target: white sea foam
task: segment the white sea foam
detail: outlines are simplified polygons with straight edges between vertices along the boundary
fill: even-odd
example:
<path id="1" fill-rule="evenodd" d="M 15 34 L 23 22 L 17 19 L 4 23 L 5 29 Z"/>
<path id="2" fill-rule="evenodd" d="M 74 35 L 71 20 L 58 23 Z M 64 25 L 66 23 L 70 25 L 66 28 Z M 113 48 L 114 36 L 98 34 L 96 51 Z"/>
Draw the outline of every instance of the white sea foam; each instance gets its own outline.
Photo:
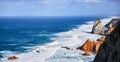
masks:
<path id="1" fill-rule="evenodd" d="M 50 38 L 55 41 L 54 42 L 46 44 L 47 45 L 42 46 L 38 46 L 34 47 L 36 49 L 30 52 L 20 54 L 16 55 L 19 58 L 15 60 L 7 60 L 7 56 L 6 58 L 2 58 L 0 62 L 62 62 L 60 61 L 65 62 L 92 62 L 95 56 L 96 55 L 90 54 L 92 55 L 85 57 L 87 56 L 84 56 L 80 55 L 84 52 L 82 51 L 77 51 L 76 48 L 77 47 L 82 45 L 85 41 L 85 40 L 89 38 L 89 39 L 94 40 L 98 39 L 98 38 L 102 36 L 95 34 L 90 34 L 89 31 L 90 33 L 94 22 L 93 21 L 89 21 L 91 22 L 87 22 L 86 24 L 79 25 L 78 28 L 73 29 L 67 32 L 64 32 L 53 34 L 57 36 L 56 38 Z M 111 18 L 102 19 L 102 21 L 104 25 L 108 23 L 112 18 L 119 18 L 117 17 L 109 17 Z M 71 48 L 73 49 L 71 50 L 62 49 L 61 46 L 67 46 Z M 41 53 L 37 53 L 36 50 L 39 50 L 40 52 Z"/>

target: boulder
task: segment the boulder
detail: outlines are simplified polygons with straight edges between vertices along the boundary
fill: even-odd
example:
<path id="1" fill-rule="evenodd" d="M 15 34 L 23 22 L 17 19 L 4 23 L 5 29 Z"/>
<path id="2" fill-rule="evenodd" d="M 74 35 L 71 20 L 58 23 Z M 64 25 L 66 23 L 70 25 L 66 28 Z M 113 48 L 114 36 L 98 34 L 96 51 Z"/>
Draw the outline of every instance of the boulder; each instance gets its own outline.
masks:
<path id="1" fill-rule="evenodd" d="M 94 60 L 94 62 L 120 62 L 120 23 L 118 23 L 118 24 L 112 32 L 106 36 L 105 40 L 102 45 L 101 45 L 97 54 Z"/>
<path id="2" fill-rule="evenodd" d="M 9 59 L 7 60 L 14 60 L 19 58 L 15 56 L 11 56 L 7 58 Z"/>
<path id="3" fill-rule="evenodd" d="M 36 48 L 36 52 L 39 53 L 40 53 L 40 49 L 38 48 Z"/>
<path id="4" fill-rule="evenodd" d="M 101 19 L 97 19 L 94 23 L 93 27 L 91 32 L 95 34 L 99 34 L 104 35 L 105 27 L 100 20 Z"/>

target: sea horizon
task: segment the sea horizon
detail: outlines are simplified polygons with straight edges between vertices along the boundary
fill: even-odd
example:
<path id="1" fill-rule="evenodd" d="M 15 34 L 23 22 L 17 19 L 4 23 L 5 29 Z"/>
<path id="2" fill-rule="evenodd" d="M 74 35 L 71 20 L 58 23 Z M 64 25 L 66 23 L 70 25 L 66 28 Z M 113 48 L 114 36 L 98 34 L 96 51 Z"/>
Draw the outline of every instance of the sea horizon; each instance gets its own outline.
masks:
<path id="1" fill-rule="evenodd" d="M 119 3 L 120 5 L 120 0 L 0 0 L 0 62 L 62 62 L 105 62 L 103 61 L 112 62 L 120 62 L 119 53 L 120 55 L 119 48 L 119 44 L 120 35 L 117 33 L 120 33 L 120 30 L 118 29 L 120 25 L 120 10 Z"/>

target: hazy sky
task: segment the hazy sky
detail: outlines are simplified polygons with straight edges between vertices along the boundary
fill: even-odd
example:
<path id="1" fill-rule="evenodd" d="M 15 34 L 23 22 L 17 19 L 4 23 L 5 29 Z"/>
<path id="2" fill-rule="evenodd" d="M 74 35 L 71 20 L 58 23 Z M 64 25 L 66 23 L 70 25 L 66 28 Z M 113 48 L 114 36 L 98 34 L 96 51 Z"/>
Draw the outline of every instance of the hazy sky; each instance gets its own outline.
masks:
<path id="1" fill-rule="evenodd" d="M 120 4 L 120 0 L 0 0 L 0 16 L 72 16 L 87 15 L 97 15 L 112 14 L 110 15 L 120 14 L 120 10 L 119 6 Z"/>

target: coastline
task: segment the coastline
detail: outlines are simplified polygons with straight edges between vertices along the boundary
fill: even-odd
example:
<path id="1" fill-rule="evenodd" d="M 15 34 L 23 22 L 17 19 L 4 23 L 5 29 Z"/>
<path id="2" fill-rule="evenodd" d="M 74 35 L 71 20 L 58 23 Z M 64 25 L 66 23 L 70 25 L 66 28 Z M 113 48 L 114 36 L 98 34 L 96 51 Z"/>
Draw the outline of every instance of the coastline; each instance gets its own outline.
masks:
<path id="1" fill-rule="evenodd" d="M 95 34 L 91 34 L 89 33 L 91 30 L 94 22 L 92 21 L 88 21 L 90 22 L 86 22 L 86 24 L 79 25 L 78 28 L 73 29 L 67 32 L 63 32 L 55 34 L 53 34 L 59 37 L 57 38 L 53 38 L 51 39 L 55 41 L 54 42 L 46 44 L 47 45 L 41 46 L 37 46 L 34 48 L 38 48 L 40 51 L 40 53 L 36 53 L 36 50 L 31 51 L 33 52 L 24 53 L 16 55 L 19 59 L 14 60 L 10 60 L 10 61 L 11 62 L 61 62 L 61 59 L 64 62 L 86 62 L 90 61 L 89 62 L 93 61 L 95 55 L 92 54 L 89 56 L 88 57 L 80 55 L 84 52 L 82 51 L 77 51 L 75 48 L 78 46 L 82 45 L 85 41 L 85 40 L 89 38 L 90 39 L 95 40 L 99 38 L 100 37 L 102 36 Z M 108 18 L 102 19 L 100 20 L 105 23 L 102 24 L 105 24 L 109 22 L 112 18 L 117 18 L 115 17 L 112 17 Z M 62 46 L 67 46 L 73 49 L 74 50 L 67 51 L 69 50 L 63 49 L 60 47 Z M 9 60 L 6 59 L 8 58 L 2 58 L 2 61 L 0 62 L 9 62 Z M 67 54 L 64 54 L 65 53 Z"/>

